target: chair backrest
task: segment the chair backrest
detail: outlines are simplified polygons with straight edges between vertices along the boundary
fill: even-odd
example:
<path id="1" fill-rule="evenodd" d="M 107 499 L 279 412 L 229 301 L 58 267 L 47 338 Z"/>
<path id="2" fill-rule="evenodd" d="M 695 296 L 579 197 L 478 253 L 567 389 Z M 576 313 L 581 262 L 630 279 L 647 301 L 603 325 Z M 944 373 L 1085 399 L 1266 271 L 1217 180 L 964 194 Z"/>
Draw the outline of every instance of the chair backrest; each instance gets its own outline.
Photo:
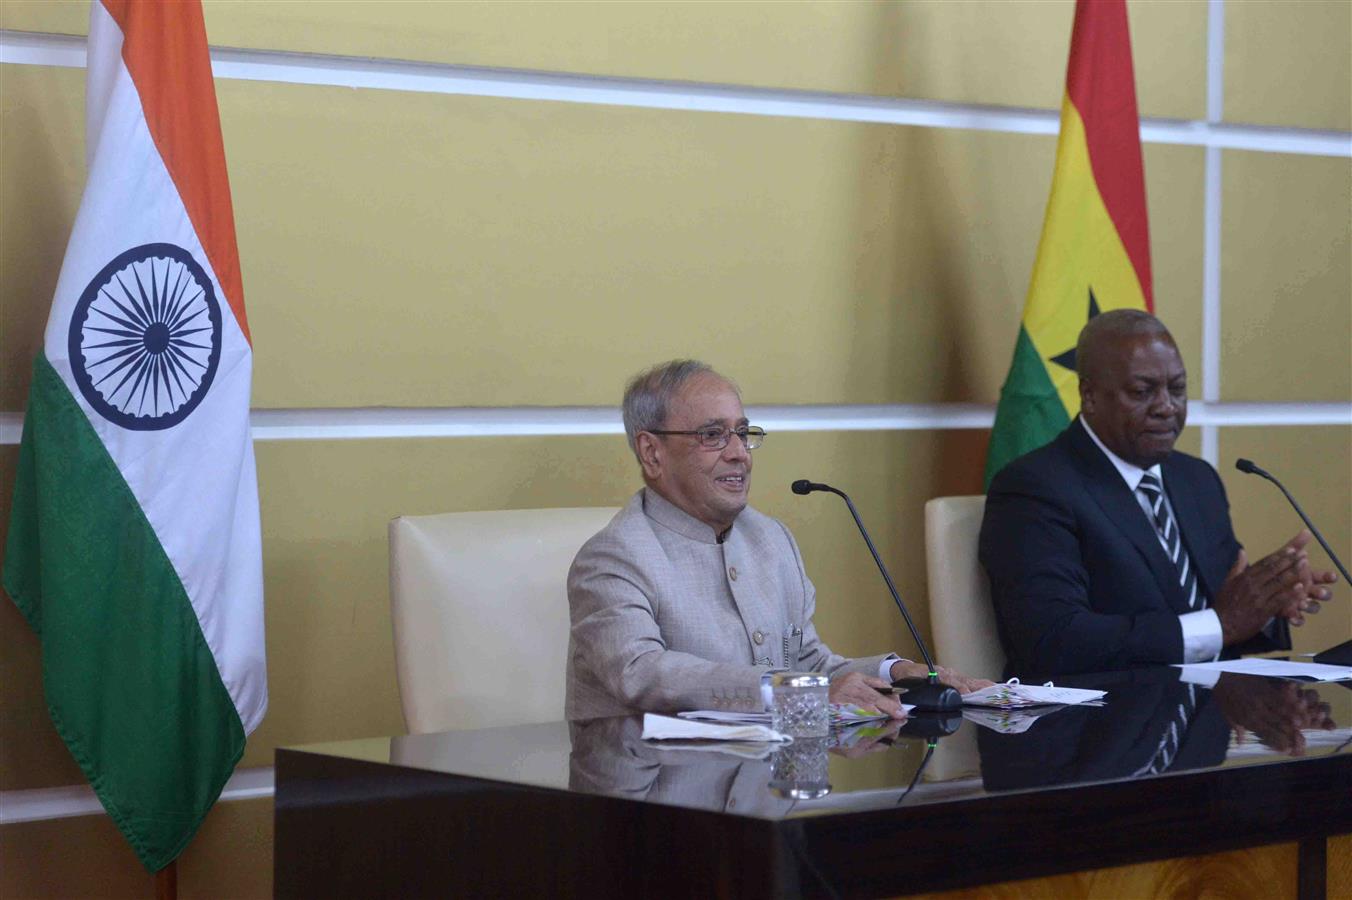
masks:
<path id="1" fill-rule="evenodd" d="M 931 620 L 935 655 L 940 663 L 974 677 L 999 679 L 1006 659 L 1000 645 L 987 577 L 978 560 L 978 539 L 986 497 L 978 495 L 934 498 L 927 502 L 925 508 L 926 550 Z"/>
<path id="2" fill-rule="evenodd" d="M 397 675 L 405 724 L 410 733 L 552 721 L 563 719 L 566 657 L 570 625 L 565 583 L 569 566 L 580 547 L 615 515 L 617 508 L 507 510 L 396 518 L 389 525 L 391 605 Z"/>
<path id="3" fill-rule="evenodd" d="M 999 642 L 987 576 L 978 561 L 978 537 L 984 510 L 984 495 L 934 498 L 925 505 L 925 528 L 931 623 L 936 661 L 969 675 L 999 680 L 1005 661 Z M 946 780 L 979 776 L 981 766 L 976 736 L 981 726 L 966 721 L 957 733 L 941 741 L 929 767 L 929 779 Z"/>

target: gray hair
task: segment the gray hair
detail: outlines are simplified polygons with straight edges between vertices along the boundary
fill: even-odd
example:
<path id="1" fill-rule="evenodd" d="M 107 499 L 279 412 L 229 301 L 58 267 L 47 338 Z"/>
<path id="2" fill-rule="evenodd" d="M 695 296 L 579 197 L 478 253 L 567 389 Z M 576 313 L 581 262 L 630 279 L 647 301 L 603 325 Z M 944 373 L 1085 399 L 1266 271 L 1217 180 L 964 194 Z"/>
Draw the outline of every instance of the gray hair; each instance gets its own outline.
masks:
<path id="1" fill-rule="evenodd" d="M 1121 341 L 1142 336 L 1162 336 L 1172 344 L 1173 340 L 1166 326 L 1156 317 L 1140 309 L 1114 309 L 1102 313 L 1090 319 L 1079 334 L 1076 347 L 1076 369 L 1079 380 L 1091 380 L 1105 349 Z"/>
<path id="2" fill-rule="evenodd" d="M 660 429 L 665 424 L 671 402 L 680 390 L 692 379 L 703 374 L 710 374 L 723 378 L 706 363 L 691 359 L 678 359 L 659 364 L 641 372 L 628 382 L 622 402 L 622 412 L 627 440 L 631 449 L 637 455 L 636 436 L 639 432 Z"/>

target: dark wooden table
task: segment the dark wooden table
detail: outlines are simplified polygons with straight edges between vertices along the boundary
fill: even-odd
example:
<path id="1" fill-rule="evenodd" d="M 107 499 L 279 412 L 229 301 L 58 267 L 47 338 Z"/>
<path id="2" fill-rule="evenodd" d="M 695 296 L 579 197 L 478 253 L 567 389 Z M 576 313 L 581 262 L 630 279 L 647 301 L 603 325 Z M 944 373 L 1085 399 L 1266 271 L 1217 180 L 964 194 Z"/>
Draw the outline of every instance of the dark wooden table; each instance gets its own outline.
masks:
<path id="1" fill-rule="evenodd" d="M 965 722 L 957 734 L 937 740 L 857 730 L 834 739 L 841 747 L 801 741 L 791 749 L 740 748 L 745 755 L 641 741 L 638 717 L 386 738 L 277 751 L 275 889 L 279 897 L 563 896 L 686 897 L 897 896 L 1189 857 L 1190 865 L 1228 851 L 1287 846 L 1291 866 L 1267 865 L 1273 893 L 1245 876 L 1257 895 L 1323 897 L 1331 846 L 1336 869 L 1352 833 L 1352 691 L 1338 684 L 1317 688 L 1339 730 L 1298 733 L 1267 720 L 1297 688 L 1267 679 L 1230 676 L 1220 689 L 1187 688 L 1172 669 L 1089 677 L 1078 682 L 1110 691 L 1106 707 L 1057 709 L 1010 734 Z M 1161 741 L 1184 694 L 1192 708 L 1167 768 L 1160 772 Z M 1285 749 L 1291 741 L 1307 741 L 1303 757 L 1279 752 L 1253 736 Z"/>

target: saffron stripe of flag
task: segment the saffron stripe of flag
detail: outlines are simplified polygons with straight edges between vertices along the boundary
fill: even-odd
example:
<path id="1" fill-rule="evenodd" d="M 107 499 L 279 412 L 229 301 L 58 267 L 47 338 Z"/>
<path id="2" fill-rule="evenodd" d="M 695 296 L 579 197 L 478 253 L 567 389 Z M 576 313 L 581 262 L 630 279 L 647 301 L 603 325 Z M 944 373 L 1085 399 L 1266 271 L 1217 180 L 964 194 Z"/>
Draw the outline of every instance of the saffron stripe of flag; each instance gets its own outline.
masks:
<path id="1" fill-rule="evenodd" d="M 1078 334 L 1090 317 L 1112 308 L 1154 309 L 1143 166 L 1125 0 L 1077 0 L 1052 186 L 1013 360 L 1000 397 L 986 463 L 986 485 L 1006 463 L 1050 441 L 1080 412 L 1073 352 Z"/>
<path id="2" fill-rule="evenodd" d="M 157 871 L 178 856 L 218 797 L 267 707 L 258 498 L 248 418 L 252 354 L 245 317 L 223 147 L 200 3 L 103 1 L 91 6 L 87 83 L 87 181 L 52 303 L 42 350 L 35 362 L 22 440 L 3 573 L 4 587 L 40 638 L 45 696 L 53 722 L 110 815 L 147 869 Z"/>

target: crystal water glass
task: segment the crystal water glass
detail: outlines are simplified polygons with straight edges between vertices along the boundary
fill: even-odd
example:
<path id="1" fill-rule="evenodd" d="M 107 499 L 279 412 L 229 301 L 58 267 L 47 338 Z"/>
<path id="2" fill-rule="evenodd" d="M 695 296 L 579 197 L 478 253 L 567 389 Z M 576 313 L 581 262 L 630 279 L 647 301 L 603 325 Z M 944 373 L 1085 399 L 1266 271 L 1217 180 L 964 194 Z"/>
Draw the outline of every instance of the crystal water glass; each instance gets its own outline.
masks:
<path id="1" fill-rule="evenodd" d="M 824 737 L 828 735 L 830 726 L 829 693 L 829 680 L 826 676 L 818 674 L 786 672 L 772 676 L 772 726 L 774 730 L 792 737 Z"/>

